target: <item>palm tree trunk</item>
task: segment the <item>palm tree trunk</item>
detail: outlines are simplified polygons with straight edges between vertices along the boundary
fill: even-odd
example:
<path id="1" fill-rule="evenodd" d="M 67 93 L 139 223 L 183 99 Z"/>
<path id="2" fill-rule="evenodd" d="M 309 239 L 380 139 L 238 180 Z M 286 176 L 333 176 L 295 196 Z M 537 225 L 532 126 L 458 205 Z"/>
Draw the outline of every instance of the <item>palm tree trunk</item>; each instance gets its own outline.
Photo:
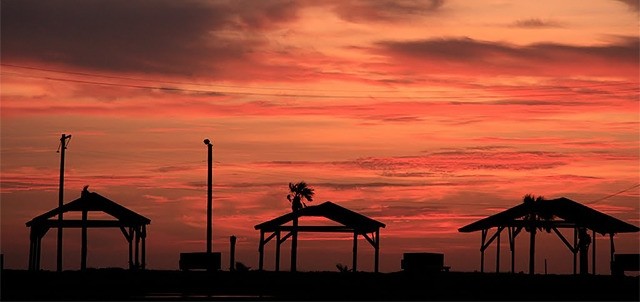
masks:
<path id="1" fill-rule="evenodd" d="M 291 270 L 292 272 L 296 272 L 297 255 L 297 244 L 298 222 L 298 218 L 296 215 L 293 220 L 292 238 L 291 251 Z"/>

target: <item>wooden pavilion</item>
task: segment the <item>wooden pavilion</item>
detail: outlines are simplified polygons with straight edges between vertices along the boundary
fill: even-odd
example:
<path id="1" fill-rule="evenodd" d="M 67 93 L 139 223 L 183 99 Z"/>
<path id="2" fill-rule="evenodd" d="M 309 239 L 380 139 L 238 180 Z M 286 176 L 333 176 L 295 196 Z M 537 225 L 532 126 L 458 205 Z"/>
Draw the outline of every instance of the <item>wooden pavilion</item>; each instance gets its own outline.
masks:
<path id="1" fill-rule="evenodd" d="M 297 232 L 343 233 L 353 233 L 353 249 L 352 268 L 354 272 L 357 270 L 357 244 L 358 236 L 362 235 L 374 248 L 374 271 L 379 272 L 379 259 L 380 227 L 384 228 L 385 224 L 340 206 L 329 201 L 318 205 L 305 207 L 295 212 L 291 212 L 255 226 L 255 230 L 260 230 L 259 257 L 259 270 L 263 270 L 264 247 L 271 239 L 276 238 L 275 267 L 276 271 L 279 271 L 280 259 L 280 245 L 292 236 L 296 236 Z M 299 226 L 295 223 L 292 225 L 284 225 L 304 216 L 309 216 L 324 217 L 340 224 L 335 226 L 329 225 L 303 226 Z M 296 260 L 297 247 L 292 244 L 292 262 Z M 295 264 L 292 264 L 292 271 L 294 271 Z M 266 238 L 264 233 L 270 233 Z"/>
<path id="2" fill-rule="evenodd" d="M 562 197 L 556 199 L 535 201 L 529 204 L 523 203 L 496 214 L 477 221 L 463 227 L 459 228 L 459 232 L 470 232 L 481 231 L 481 263 L 480 270 L 484 273 L 484 253 L 491 243 L 496 239 L 496 272 L 499 272 L 500 246 L 500 233 L 507 228 L 511 258 L 511 272 L 514 272 L 515 248 L 515 238 L 524 229 L 530 233 L 529 273 L 534 274 L 535 236 L 537 230 L 553 231 L 573 254 L 573 273 L 576 274 L 576 267 L 578 252 L 581 252 L 581 273 L 587 273 L 587 264 L 588 243 L 592 244 L 592 270 L 595 275 L 596 261 L 596 240 L 591 241 L 587 231 L 591 229 L 594 239 L 596 234 L 609 235 L 610 243 L 611 263 L 613 263 L 615 250 L 614 241 L 614 235 L 618 233 L 638 232 L 640 228 L 566 198 Z M 559 230 L 561 228 L 574 229 L 573 243 L 569 242 Z M 493 228 L 497 229 L 487 241 L 488 231 Z M 588 242 L 585 249 L 581 244 L 583 240 Z"/>
<path id="3" fill-rule="evenodd" d="M 151 223 L 149 219 L 126 208 L 94 192 L 89 192 L 86 185 L 79 198 L 34 218 L 25 224 L 30 230 L 29 270 L 40 270 L 41 240 L 50 228 L 81 228 L 82 239 L 81 252 L 81 270 L 86 270 L 87 248 L 87 228 L 120 228 L 129 244 L 129 269 L 145 269 L 146 251 L 146 226 Z M 116 220 L 88 220 L 89 211 L 100 211 L 112 216 Z M 80 220 L 65 219 L 61 221 L 55 218 L 59 213 L 80 212 L 82 216 Z M 135 242 L 135 259 L 134 256 L 134 240 Z"/>

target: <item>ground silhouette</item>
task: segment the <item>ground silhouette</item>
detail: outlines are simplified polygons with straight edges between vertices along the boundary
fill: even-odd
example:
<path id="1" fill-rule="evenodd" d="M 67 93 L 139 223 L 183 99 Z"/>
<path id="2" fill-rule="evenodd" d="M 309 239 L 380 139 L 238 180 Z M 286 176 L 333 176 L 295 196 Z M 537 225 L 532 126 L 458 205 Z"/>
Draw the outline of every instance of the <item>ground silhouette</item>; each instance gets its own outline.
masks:
<path id="1" fill-rule="evenodd" d="M 0 300 L 5 301 L 98 301 L 189 301 L 202 300 L 257 301 L 261 300 L 274 301 L 435 301 L 640 301 L 640 286 L 639 277 L 627 276 L 593 275 L 538 275 L 502 273 L 444 272 L 428 274 L 353 272 L 328 272 L 218 271 L 214 272 L 200 271 L 177 271 L 106 269 L 89 269 L 85 271 L 69 271 L 57 272 L 49 271 L 3 270 L 2 275 L 2 288 Z"/>

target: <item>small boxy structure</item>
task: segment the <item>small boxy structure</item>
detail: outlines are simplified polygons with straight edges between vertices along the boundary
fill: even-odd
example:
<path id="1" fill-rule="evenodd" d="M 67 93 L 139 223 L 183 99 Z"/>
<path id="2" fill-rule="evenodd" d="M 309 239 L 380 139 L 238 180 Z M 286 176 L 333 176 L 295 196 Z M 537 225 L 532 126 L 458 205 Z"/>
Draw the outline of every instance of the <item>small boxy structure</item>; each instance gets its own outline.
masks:
<path id="1" fill-rule="evenodd" d="M 443 271 L 448 272 L 450 268 L 449 266 L 444 266 L 444 254 L 440 253 L 420 252 L 414 252 L 410 253 L 403 253 L 403 259 L 401 259 L 401 268 L 406 272 L 424 272 L 428 273 L 441 272 Z"/>
<path id="2" fill-rule="evenodd" d="M 188 253 L 180 253 L 180 257 L 179 264 L 180 269 L 184 271 L 188 270 L 201 269 L 205 269 L 209 271 L 216 271 L 221 269 L 221 252 L 190 252 Z"/>
<path id="3" fill-rule="evenodd" d="M 640 271 L 640 254 L 615 254 L 613 262 L 611 263 L 611 267 L 612 275 L 623 276 L 625 271 Z"/>

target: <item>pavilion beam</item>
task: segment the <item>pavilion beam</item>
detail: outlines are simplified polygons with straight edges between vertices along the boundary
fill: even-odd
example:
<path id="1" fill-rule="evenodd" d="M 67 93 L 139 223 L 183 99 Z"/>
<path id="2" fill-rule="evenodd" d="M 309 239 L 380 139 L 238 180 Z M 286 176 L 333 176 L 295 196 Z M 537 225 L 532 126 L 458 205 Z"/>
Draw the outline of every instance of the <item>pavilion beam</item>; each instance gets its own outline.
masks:
<path id="1" fill-rule="evenodd" d="M 280 243 L 282 243 L 288 239 L 288 238 L 292 236 L 292 233 L 290 232 L 288 233 L 280 239 Z"/>
<path id="2" fill-rule="evenodd" d="M 372 238 L 367 235 L 367 233 L 362 233 L 363 237 L 374 247 L 375 247 L 375 238 Z M 373 237 L 373 234 L 372 235 Z"/>
<path id="3" fill-rule="evenodd" d="M 572 246 L 568 241 L 556 227 L 552 227 L 552 229 L 556 234 L 562 241 L 570 250 L 571 252 L 575 254 L 576 252 L 575 247 Z"/>
<path id="4" fill-rule="evenodd" d="M 484 251 L 498 236 L 504 228 L 502 225 L 501 227 L 498 227 L 497 231 L 492 236 L 486 243 L 485 242 L 481 248 Z M 486 229 L 484 237 L 485 236 L 486 238 L 486 233 L 488 233 L 488 229 Z"/>
<path id="5" fill-rule="evenodd" d="M 277 231 L 276 231 L 271 234 L 265 239 L 264 240 L 264 244 L 268 243 L 271 240 L 276 236 Z"/>

